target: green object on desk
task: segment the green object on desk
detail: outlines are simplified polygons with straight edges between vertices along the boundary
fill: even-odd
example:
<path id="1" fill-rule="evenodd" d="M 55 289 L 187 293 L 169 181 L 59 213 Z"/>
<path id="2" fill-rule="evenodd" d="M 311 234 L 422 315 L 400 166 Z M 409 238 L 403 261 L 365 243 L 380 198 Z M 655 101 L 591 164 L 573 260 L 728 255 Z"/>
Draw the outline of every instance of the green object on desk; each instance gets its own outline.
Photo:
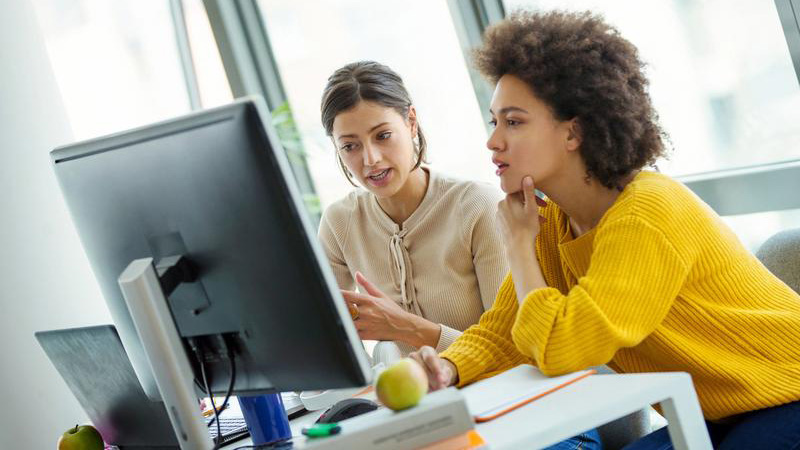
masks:
<path id="1" fill-rule="evenodd" d="M 338 423 L 329 423 L 325 424 L 316 424 L 309 426 L 304 427 L 301 433 L 311 438 L 324 437 L 337 434 L 341 431 L 341 426 L 338 425 Z"/>

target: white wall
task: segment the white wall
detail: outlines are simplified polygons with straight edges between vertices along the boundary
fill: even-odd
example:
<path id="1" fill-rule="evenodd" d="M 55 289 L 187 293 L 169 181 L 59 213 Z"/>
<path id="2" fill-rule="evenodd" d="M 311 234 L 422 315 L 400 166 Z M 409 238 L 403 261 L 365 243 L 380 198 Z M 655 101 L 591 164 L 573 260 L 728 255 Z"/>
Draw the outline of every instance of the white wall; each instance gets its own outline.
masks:
<path id="1" fill-rule="evenodd" d="M 0 1 L 0 215 L 0 367 L 0 449 L 54 449 L 57 439 L 68 427 L 87 421 L 86 416 L 34 339 L 33 331 L 107 323 L 111 320 L 67 212 L 50 166 L 48 153 L 53 147 L 71 141 L 71 132 L 32 6 L 28 0 Z"/>

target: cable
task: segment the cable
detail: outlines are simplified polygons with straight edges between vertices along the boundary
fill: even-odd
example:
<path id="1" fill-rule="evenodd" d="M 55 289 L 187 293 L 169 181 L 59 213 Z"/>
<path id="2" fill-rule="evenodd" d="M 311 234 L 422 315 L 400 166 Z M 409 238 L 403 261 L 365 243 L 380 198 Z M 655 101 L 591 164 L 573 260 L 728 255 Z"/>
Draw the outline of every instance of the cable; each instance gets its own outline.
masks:
<path id="1" fill-rule="evenodd" d="M 209 397 L 215 417 L 215 421 L 217 422 L 217 439 L 214 439 L 214 443 L 217 444 L 217 440 L 221 440 L 221 428 L 217 419 L 219 412 L 215 405 L 214 400 L 206 374 L 205 367 L 205 362 L 203 354 L 199 347 L 199 343 L 193 338 L 189 337 L 187 341 L 199 365 L 203 384 L 199 388 L 204 391 Z M 195 384 L 200 385 L 196 377 L 194 380 Z"/>
<path id="2" fill-rule="evenodd" d="M 221 429 L 219 422 L 219 412 L 216 407 L 213 396 L 208 379 L 206 375 L 205 367 L 205 363 L 202 358 L 199 362 L 201 374 L 205 388 L 210 400 L 212 408 L 214 412 L 215 418 L 217 425 L 217 436 L 214 440 L 214 450 L 219 449 L 222 442 L 222 438 Z"/>
<path id="3" fill-rule="evenodd" d="M 226 350 L 227 356 L 230 362 L 230 379 L 227 391 L 225 397 L 221 406 L 221 410 L 224 410 L 233 392 L 236 375 L 236 371 L 235 358 L 231 347 L 226 341 L 224 336 L 222 336 L 221 341 Z M 216 421 L 217 427 L 217 438 L 213 450 L 216 450 L 222 447 L 224 443 L 224 438 L 221 434 L 220 430 L 219 413 L 215 407 L 213 401 L 213 396 L 211 393 L 210 388 L 207 387 L 209 395 L 211 395 L 212 408 L 214 408 L 215 416 L 209 424 L 210 427 L 211 423 L 212 422 Z M 202 369 L 201 372 L 205 373 Z M 205 381 L 205 375 L 204 377 L 204 383 Z"/>
<path id="4" fill-rule="evenodd" d="M 227 353 L 230 363 L 230 379 L 228 388 L 223 402 L 220 408 L 221 411 L 224 411 L 228 403 L 233 391 L 235 381 L 236 373 L 236 368 L 234 355 L 230 347 L 226 344 Z M 218 422 L 216 414 L 207 424 L 208 428 L 209 427 L 216 422 Z"/>

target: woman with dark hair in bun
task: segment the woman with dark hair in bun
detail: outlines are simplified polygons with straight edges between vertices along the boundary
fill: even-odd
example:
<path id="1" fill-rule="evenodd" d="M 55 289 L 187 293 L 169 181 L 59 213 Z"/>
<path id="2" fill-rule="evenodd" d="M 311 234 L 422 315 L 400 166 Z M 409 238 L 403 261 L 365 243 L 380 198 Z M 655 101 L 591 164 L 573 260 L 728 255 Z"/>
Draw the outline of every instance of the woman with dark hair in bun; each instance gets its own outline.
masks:
<path id="1" fill-rule="evenodd" d="M 800 449 L 800 296 L 766 269 L 744 246 L 717 215 L 681 183 L 647 168 L 665 153 L 664 137 L 647 91 L 648 83 L 636 48 L 595 14 L 522 12 L 490 27 L 476 56 L 477 66 L 496 86 L 491 105 L 494 129 L 487 143 L 506 198 L 498 204 L 498 219 L 510 270 L 491 309 L 444 352 L 425 347 L 411 355 L 427 368 L 431 388 L 467 384 L 525 362 L 537 365 L 544 374 L 557 375 L 605 364 L 620 373 L 683 371 L 691 374 L 714 446 L 723 449 Z M 667 449 L 672 447 L 665 427 L 631 445 L 630 449 Z M 534 188 L 547 195 L 546 201 L 536 197 Z"/>
<path id="2" fill-rule="evenodd" d="M 405 354 L 424 345 L 444 350 L 491 305 L 506 269 L 502 243 L 496 233 L 494 206 L 502 194 L 489 184 L 453 179 L 424 166 L 427 144 L 416 110 L 400 76 L 386 66 L 373 61 L 361 61 L 346 65 L 332 74 L 323 93 L 321 108 L 322 122 L 335 147 L 337 164 L 351 184 L 361 187 L 328 207 L 322 217 L 319 234 L 339 285 L 356 318 L 355 325 L 362 339 L 395 341 Z"/>

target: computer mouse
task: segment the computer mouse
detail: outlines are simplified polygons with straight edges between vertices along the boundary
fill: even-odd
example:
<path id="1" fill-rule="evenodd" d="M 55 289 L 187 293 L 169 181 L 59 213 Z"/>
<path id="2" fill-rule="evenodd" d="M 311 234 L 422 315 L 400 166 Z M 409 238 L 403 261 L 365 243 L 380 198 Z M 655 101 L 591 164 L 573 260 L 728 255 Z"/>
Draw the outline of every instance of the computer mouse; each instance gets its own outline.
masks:
<path id="1" fill-rule="evenodd" d="M 366 413 L 376 410 L 378 406 L 375 402 L 361 398 L 347 398 L 336 403 L 329 408 L 317 419 L 316 423 L 335 423 Z"/>

